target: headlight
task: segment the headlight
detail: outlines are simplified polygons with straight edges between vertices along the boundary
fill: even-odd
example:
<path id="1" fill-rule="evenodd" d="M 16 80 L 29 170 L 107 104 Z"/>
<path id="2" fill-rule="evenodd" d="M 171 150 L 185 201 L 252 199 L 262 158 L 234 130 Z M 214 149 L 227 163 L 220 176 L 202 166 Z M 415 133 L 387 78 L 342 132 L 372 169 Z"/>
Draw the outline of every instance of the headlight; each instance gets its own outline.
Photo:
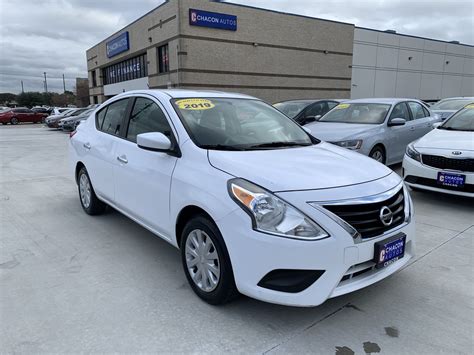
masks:
<path id="1" fill-rule="evenodd" d="M 354 150 L 360 149 L 362 145 L 363 141 L 361 140 L 346 140 L 348 141 L 333 142 L 331 143 L 338 146 L 349 149 Z"/>
<path id="2" fill-rule="evenodd" d="M 408 145 L 406 149 L 406 155 L 411 158 L 419 162 L 421 162 L 421 154 L 414 148 L 413 143 L 412 143 Z"/>
<path id="3" fill-rule="evenodd" d="M 329 236 L 326 231 L 295 208 L 266 190 L 243 179 L 238 178 L 228 181 L 229 193 L 232 199 L 249 214 L 252 219 L 254 229 L 262 232 L 284 237 L 303 240 L 317 240 L 325 238 Z"/>

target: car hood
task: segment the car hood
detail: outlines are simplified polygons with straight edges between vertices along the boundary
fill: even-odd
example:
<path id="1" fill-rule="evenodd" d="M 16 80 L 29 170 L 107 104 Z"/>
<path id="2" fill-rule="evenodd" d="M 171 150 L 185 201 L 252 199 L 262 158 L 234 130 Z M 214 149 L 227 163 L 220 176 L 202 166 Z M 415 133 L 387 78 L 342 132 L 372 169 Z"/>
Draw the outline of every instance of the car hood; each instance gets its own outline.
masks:
<path id="1" fill-rule="evenodd" d="M 417 149 L 422 149 L 424 148 L 431 149 L 464 150 L 465 151 L 474 151 L 474 132 L 456 131 L 451 131 L 440 129 L 435 129 L 430 132 L 415 142 L 414 147 Z"/>
<path id="2" fill-rule="evenodd" d="M 378 125 L 368 124 L 352 124 L 348 123 L 328 122 L 314 122 L 304 126 L 311 129 L 311 134 L 316 137 L 322 140 L 330 142 L 335 142 L 357 137 L 362 134 L 365 134 L 369 131 L 377 129 Z"/>
<path id="3" fill-rule="evenodd" d="M 354 185 L 382 178 L 391 174 L 391 170 L 385 166 L 360 154 L 323 142 L 314 146 L 284 149 L 248 151 L 223 151 L 209 150 L 208 155 L 211 165 L 236 177 L 240 177 L 248 180 L 274 192 L 324 189 Z"/>

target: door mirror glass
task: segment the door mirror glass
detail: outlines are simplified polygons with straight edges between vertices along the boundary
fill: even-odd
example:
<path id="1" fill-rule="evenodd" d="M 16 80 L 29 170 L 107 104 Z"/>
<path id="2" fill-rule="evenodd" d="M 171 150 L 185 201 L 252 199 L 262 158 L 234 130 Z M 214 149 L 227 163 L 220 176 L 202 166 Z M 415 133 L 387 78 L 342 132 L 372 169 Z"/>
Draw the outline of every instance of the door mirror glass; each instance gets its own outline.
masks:
<path id="1" fill-rule="evenodd" d="M 169 138 L 162 133 L 158 132 L 151 132 L 147 133 L 137 134 L 137 146 L 143 149 L 158 151 L 167 152 L 171 150 L 172 144 Z"/>
<path id="2" fill-rule="evenodd" d="M 392 118 L 388 123 L 388 125 L 389 127 L 394 126 L 402 126 L 406 124 L 406 120 L 403 118 Z"/>

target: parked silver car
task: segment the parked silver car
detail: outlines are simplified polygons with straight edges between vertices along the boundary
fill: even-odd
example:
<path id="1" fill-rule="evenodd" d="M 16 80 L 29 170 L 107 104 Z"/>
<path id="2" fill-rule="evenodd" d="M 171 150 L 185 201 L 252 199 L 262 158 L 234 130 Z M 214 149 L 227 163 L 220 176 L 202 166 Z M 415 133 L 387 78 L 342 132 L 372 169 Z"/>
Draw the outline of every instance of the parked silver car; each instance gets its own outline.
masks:
<path id="1" fill-rule="evenodd" d="M 431 106 L 430 108 L 433 113 L 438 114 L 443 121 L 448 118 L 456 112 L 464 107 L 469 104 L 474 103 L 474 97 L 453 97 L 451 98 L 447 98 L 443 99 L 436 103 Z"/>
<path id="2" fill-rule="evenodd" d="M 433 114 L 428 107 L 418 100 L 413 99 L 383 98 L 381 99 L 362 99 L 346 101 L 340 104 L 326 114 L 317 122 L 310 123 L 304 127 L 310 128 L 315 137 L 369 156 L 378 161 L 389 165 L 401 162 L 408 144 L 424 135 L 433 129 L 433 124 L 441 121 L 440 117 Z"/>

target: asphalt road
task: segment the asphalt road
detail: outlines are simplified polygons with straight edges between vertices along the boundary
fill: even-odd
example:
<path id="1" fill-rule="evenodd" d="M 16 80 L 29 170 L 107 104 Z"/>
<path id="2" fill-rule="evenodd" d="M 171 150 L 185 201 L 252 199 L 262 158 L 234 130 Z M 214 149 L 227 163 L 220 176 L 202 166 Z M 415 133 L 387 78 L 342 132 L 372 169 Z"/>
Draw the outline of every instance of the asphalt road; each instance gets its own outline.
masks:
<path id="1" fill-rule="evenodd" d="M 67 135 L 38 125 L 0 126 L 0 353 L 76 353 L 80 352 L 161 353 L 313 353 L 346 355 L 371 353 L 394 354 L 473 354 L 474 291 L 473 274 L 474 203 L 470 200 L 430 193 L 413 192 L 417 231 L 417 258 L 403 270 L 375 285 L 351 294 L 332 299 L 316 308 L 294 308 L 267 304 L 245 297 L 223 307 L 209 306 L 198 299 L 189 287 L 182 271 L 178 251 L 119 213 L 112 210 L 100 217 L 88 217 L 81 209 L 74 180 L 68 170 Z"/>

